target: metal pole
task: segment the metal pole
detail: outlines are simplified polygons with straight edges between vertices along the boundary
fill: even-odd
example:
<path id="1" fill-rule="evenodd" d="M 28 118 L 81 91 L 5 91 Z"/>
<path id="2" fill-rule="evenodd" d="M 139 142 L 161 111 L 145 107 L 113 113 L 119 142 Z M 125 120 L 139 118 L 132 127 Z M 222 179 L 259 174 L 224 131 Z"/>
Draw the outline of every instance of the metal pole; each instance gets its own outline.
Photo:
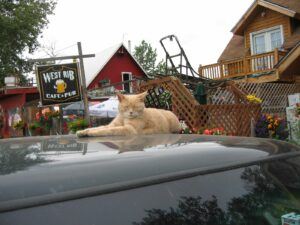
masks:
<path id="1" fill-rule="evenodd" d="M 90 118 L 89 113 L 88 100 L 86 84 L 85 74 L 84 69 L 83 57 L 82 52 L 81 42 L 77 42 L 79 58 L 80 67 L 81 81 L 81 87 L 83 99 L 84 105 L 84 117 L 90 125 Z"/>

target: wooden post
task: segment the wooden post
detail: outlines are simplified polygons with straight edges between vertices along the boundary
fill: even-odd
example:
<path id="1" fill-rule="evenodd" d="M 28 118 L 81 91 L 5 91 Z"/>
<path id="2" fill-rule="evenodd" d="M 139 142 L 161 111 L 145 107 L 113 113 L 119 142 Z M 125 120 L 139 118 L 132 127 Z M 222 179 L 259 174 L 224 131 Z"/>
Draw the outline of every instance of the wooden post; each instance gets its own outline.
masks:
<path id="1" fill-rule="evenodd" d="M 220 78 L 223 78 L 224 77 L 223 64 L 224 63 L 219 63 L 220 74 Z"/>
<path id="2" fill-rule="evenodd" d="M 246 75 L 250 72 L 249 71 L 247 60 L 245 56 L 244 55 L 243 62 L 243 74 Z"/>
<path id="3" fill-rule="evenodd" d="M 198 72 L 200 76 L 203 76 L 202 71 L 202 65 L 200 64 L 198 68 Z"/>
<path id="4" fill-rule="evenodd" d="M 278 48 L 275 48 L 274 51 L 274 65 L 276 65 L 279 61 L 279 53 Z"/>
<path id="5" fill-rule="evenodd" d="M 88 124 L 90 124 L 89 108 L 88 103 L 88 98 L 87 93 L 86 82 L 84 68 L 82 53 L 82 51 L 81 42 L 77 42 L 79 58 L 80 67 L 81 81 L 81 87 L 83 99 L 84 105 L 84 116 L 86 121 L 87 119 Z"/>
<path id="6" fill-rule="evenodd" d="M 61 136 L 63 133 L 63 108 L 61 104 L 59 106 L 59 119 L 60 117 L 59 122 L 59 132 Z"/>

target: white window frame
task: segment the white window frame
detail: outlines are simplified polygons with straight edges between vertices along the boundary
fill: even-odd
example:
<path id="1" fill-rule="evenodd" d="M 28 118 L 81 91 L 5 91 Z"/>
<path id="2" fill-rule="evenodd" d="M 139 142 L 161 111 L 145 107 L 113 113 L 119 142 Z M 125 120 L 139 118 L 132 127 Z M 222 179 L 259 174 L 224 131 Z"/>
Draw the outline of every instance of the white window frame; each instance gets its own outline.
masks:
<path id="1" fill-rule="evenodd" d="M 267 33 L 267 35 L 264 35 L 265 39 L 266 50 L 267 50 L 266 52 L 272 51 L 271 48 L 271 40 L 270 35 L 269 35 L 270 31 L 280 29 L 282 44 L 284 43 L 283 26 L 281 25 L 277 25 L 279 26 L 276 26 L 269 28 L 254 32 L 250 33 L 250 39 L 251 55 L 254 55 L 254 36 L 257 35 L 265 33 Z M 265 37 L 267 37 L 268 35 L 268 38 Z"/>
<path id="2" fill-rule="evenodd" d="M 125 74 L 129 74 L 129 80 L 132 80 L 132 73 L 130 72 L 123 72 L 121 73 L 122 81 L 122 82 L 124 82 L 124 78 L 123 75 Z M 129 83 L 130 91 L 131 94 L 133 90 L 132 89 L 132 85 L 133 84 Z M 122 85 L 123 92 L 124 90 L 125 92 L 124 83 Z"/>

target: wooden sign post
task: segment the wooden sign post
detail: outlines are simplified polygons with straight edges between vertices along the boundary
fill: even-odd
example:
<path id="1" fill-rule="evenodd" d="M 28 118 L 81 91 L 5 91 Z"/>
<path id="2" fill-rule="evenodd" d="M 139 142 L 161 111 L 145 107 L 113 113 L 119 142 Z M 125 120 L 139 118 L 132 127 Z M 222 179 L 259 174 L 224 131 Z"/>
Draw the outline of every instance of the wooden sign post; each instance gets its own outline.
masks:
<path id="1" fill-rule="evenodd" d="M 81 42 L 78 42 L 77 45 L 79 54 L 70 56 L 56 57 L 33 59 L 29 60 L 29 62 L 46 62 L 58 60 L 79 59 L 79 63 L 80 73 L 77 72 L 77 63 L 55 65 L 39 66 L 37 71 L 42 105 L 51 105 L 56 104 L 60 105 L 64 103 L 68 103 L 83 100 L 84 104 L 84 116 L 88 123 L 90 123 L 89 111 L 88 104 L 88 100 L 84 67 L 83 58 L 95 57 L 95 54 L 82 55 L 82 51 Z M 76 79 L 76 77 L 79 74 L 81 75 Z M 62 123 L 62 116 L 61 118 L 61 125 Z M 62 128 L 60 132 L 62 133 Z"/>

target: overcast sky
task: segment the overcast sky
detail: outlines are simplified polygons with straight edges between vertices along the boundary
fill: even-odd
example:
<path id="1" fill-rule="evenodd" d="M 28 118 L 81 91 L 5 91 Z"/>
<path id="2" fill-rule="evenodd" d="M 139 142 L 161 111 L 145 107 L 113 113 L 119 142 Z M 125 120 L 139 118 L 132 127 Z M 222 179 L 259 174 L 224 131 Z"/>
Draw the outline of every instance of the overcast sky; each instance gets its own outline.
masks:
<path id="1" fill-rule="evenodd" d="M 156 48 L 160 58 L 164 58 L 164 53 L 159 41 L 162 37 L 171 34 L 175 34 L 179 39 L 193 67 L 197 70 L 199 64 L 203 65 L 208 64 L 215 63 L 219 56 L 226 46 L 232 35 L 230 31 L 242 16 L 247 9 L 252 4 L 253 0 L 153 0 L 149 1 L 141 0 L 109 0 L 105 1 L 89 0 L 58 0 L 54 15 L 50 17 L 50 22 L 47 29 L 45 29 L 41 43 L 48 45 L 55 42 L 55 48 L 60 56 L 77 53 L 76 42 L 81 41 L 84 54 L 97 53 L 104 49 L 123 41 L 126 45 L 130 39 L 132 43 L 132 49 L 143 40 L 146 41 Z M 46 53 L 40 52 L 34 56 L 44 57 Z"/>

